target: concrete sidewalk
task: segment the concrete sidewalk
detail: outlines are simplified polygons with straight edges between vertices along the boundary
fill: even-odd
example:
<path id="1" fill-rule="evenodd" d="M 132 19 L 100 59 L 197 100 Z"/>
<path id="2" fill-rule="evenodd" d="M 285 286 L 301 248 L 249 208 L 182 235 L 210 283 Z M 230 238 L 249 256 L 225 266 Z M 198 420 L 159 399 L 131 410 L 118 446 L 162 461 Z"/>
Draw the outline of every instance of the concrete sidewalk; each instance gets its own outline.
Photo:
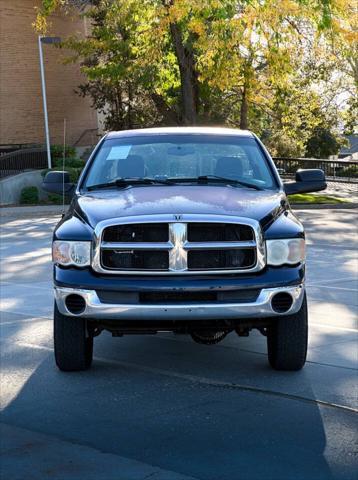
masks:
<path id="1" fill-rule="evenodd" d="M 109 453 L 84 445 L 58 439 L 54 436 L 40 433 L 0 423 L 1 438 L 6 439 L 6 443 L 0 440 L 0 451 L 2 458 L 2 464 L 0 471 L 6 472 L 6 477 L 0 477 L 4 480 L 32 480 L 65 480 L 143 480 L 147 479 L 154 480 L 196 480 L 194 477 L 163 469 L 115 454 Z"/>
<path id="2" fill-rule="evenodd" d="M 0 436 L 3 455 L 0 471 L 0 480 L 145 480 L 239 480 L 357 480 L 358 459 L 355 444 L 357 433 L 357 341 L 357 229 L 355 211 L 296 211 L 307 230 L 307 284 L 309 312 L 309 347 L 307 364 L 301 372 L 274 372 L 267 366 L 266 338 L 256 331 L 248 338 L 240 338 L 234 333 L 229 334 L 221 344 L 210 346 L 196 344 L 187 336 L 166 333 L 118 338 L 103 333 L 95 339 L 94 364 L 90 371 L 69 373 L 59 372 L 54 364 L 52 315 L 53 305 L 51 252 L 52 231 L 59 217 L 47 215 L 26 218 L 2 217 L 1 233 L 0 349 L 2 373 L 1 395 L 3 432 Z"/>

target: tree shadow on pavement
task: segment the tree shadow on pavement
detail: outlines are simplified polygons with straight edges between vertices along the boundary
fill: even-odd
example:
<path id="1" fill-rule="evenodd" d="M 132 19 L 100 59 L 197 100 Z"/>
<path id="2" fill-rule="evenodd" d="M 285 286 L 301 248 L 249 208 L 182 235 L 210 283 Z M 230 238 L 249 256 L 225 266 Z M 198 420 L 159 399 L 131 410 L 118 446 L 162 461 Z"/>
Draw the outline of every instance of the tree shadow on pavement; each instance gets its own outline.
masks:
<path id="1" fill-rule="evenodd" d="M 3 411 L 2 419 L 5 423 L 48 434 L 77 444 L 90 446 L 100 451 L 123 456 L 200 479 L 270 479 L 274 480 L 354 478 L 354 468 L 348 464 L 348 470 L 337 476 L 333 475 L 325 457 L 327 440 L 319 406 L 315 404 L 258 392 L 249 392 L 241 389 L 208 385 L 170 374 L 170 369 L 178 368 L 182 359 L 186 365 L 197 362 L 205 349 L 185 342 L 156 341 L 134 338 L 125 348 L 125 362 L 114 351 L 123 345 L 104 337 L 99 353 L 101 358 L 105 349 L 108 360 L 95 361 L 93 369 L 87 372 L 67 374 L 59 372 L 56 368 L 51 354 L 46 351 L 42 352 L 43 359 L 13 400 Z M 275 373 L 270 371 L 260 357 L 255 359 L 244 352 L 235 352 L 235 368 L 241 376 L 274 377 Z M 339 422 L 341 430 L 336 438 L 329 438 L 331 447 L 340 449 L 345 441 L 345 413 L 326 408 L 324 412 L 326 424 Z M 224 354 L 215 348 L 204 355 L 209 367 L 218 372 L 217 364 L 223 365 L 234 358 L 233 348 Z M 6 368 L 22 368 L 32 354 L 31 348 L 23 348 L 21 354 L 6 361 Z M 305 385 L 305 396 L 316 398 L 303 371 L 292 376 Z M 153 359 L 159 357 L 162 364 L 159 368 Z M 5 478 L 12 478 L 11 472 L 3 472 Z M 118 472 L 118 480 L 128 480 Z M 202 374 L 209 375 L 205 368 L 201 368 Z M 141 364 L 154 370 L 141 369 Z M 69 476 L 62 480 L 77 478 Z M 31 447 L 26 454 L 31 455 Z"/>

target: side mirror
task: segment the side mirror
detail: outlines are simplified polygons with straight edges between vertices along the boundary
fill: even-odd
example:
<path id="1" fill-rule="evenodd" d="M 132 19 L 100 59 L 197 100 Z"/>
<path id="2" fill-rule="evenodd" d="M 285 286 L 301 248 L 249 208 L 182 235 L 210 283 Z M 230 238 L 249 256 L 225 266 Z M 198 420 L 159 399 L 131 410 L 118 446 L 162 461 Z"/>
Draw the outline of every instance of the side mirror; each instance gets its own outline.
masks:
<path id="1" fill-rule="evenodd" d="M 319 191 L 324 190 L 327 186 L 324 172 L 320 169 L 301 169 L 296 172 L 295 182 L 285 183 L 284 186 L 285 193 L 288 195 L 299 193 L 306 193 Z"/>
<path id="2" fill-rule="evenodd" d="M 72 195 L 75 185 L 76 184 L 70 183 L 69 173 L 65 171 L 51 171 L 46 174 L 43 182 L 42 187 L 46 192 L 60 194 L 62 195 L 63 191 L 67 195 Z"/>

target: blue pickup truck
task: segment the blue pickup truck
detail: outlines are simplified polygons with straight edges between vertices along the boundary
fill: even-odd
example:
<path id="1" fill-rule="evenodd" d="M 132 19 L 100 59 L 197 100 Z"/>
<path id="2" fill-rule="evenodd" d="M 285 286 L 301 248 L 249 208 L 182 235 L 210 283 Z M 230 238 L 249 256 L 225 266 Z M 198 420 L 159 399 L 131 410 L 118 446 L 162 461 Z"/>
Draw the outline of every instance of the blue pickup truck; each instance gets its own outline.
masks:
<path id="1" fill-rule="evenodd" d="M 278 370 L 300 370 L 305 363 L 307 350 L 307 307 L 305 289 L 305 238 L 303 226 L 291 210 L 287 196 L 293 193 L 319 191 L 326 187 L 324 173 L 320 170 L 298 170 L 295 179 L 283 184 L 268 151 L 252 132 L 221 128 L 177 127 L 110 132 L 101 139 L 87 163 L 76 186 L 70 183 L 68 172 L 48 172 L 44 180 L 44 189 L 50 192 L 65 192 L 71 199 L 70 207 L 56 227 L 53 238 L 54 288 L 54 339 L 56 364 L 63 371 L 83 370 L 91 366 L 93 354 L 93 339 L 105 329 L 117 337 L 129 334 L 151 334 L 164 331 L 190 335 L 197 343 L 216 344 L 232 331 L 246 337 L 252 329 L 258 329 L 267 339 L 269 365 Z"/>

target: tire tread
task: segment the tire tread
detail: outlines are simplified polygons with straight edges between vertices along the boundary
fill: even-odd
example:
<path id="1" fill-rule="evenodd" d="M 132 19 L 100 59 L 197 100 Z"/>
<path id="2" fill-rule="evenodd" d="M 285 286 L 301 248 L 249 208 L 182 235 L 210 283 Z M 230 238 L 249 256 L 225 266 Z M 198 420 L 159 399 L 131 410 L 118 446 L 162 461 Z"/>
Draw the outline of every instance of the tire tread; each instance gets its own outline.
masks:
<path id="1" fill-rule="evenodd" d="M 307 353 L 308 331 L 308 325 L 307 302 L 305 293 L 301 308 L 296 314 L 283 316 L 273 319 L 273 324 L 268 330 L 267 338 L 268 354 L 268 359 L 271 366 L 277 370 L 296 371 L 301 369 L 305 364 Z"/>
<path id="2" fill-rule="evenodd" d="M 87 329 L 86 320 L 79 318 L 65 316 L 60 313 L 55 302 L 54 309 L 54 342 L 55 360 L 59 369 L 63 371 L 79 371 L 88 369 L 92 363 L 93 351 L 93 338 L 87 336 Z"/>

